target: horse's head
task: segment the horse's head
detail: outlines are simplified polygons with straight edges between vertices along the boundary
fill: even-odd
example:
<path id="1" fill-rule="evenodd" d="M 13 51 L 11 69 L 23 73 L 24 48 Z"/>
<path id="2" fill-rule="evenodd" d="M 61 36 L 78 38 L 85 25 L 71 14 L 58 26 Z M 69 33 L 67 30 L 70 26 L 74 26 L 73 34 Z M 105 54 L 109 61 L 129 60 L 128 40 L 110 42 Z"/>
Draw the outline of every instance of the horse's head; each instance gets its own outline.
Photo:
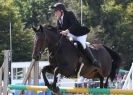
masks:
<path id="1" fill-rule="evenodd" d="M 44 26 L 41 25 L 37 28 L 33 27 L 33 29 L 35 33 L 34 45 L 33 50 L 32 58 L 36 60 L 39 60 L 41 58 L 41 54 L 44 50 L 46 47 L 51 47 L 55 45 L 56 43 L 57 41 L 58 43 L 59 36 L 60 36 L 58 32 L 57 33 L 57 29 L 51 26 L 46 25 Z"/>
<path id="2" fill-rule="evenodd" d="M 41 54 L 47 46 L 45 40 L 46 42 L 45 37 L 45 32 L 43 30 L 44 27 L 40 25 L 40 26 L 36 28 L 34 27 L 32 27 L 35 33 L 34 40 L 33 52 L 32 57 L 33 59 L 38 60 L 41 58 Z"/>

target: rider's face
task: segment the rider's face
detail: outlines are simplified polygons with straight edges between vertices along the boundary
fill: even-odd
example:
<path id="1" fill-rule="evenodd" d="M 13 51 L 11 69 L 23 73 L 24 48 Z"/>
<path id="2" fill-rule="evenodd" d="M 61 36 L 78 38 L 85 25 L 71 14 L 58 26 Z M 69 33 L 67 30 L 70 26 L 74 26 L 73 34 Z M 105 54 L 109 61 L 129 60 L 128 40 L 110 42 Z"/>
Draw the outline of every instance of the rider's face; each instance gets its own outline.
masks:
<path id="1" fill-rule="evenodd" d="M 61 16 L 61 11 L 60 10 L 56 10 L 54 13 L 57 18 L 60 18 Z"/>

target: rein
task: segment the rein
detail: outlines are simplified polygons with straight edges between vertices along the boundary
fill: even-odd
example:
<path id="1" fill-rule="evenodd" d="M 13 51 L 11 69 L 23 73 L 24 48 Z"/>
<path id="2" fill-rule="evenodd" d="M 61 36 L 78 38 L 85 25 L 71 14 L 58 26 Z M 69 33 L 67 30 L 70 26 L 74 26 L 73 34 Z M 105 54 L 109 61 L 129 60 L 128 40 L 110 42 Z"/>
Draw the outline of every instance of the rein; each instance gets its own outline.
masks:
<path id="1" fill-rule="evenodd" d="M 52 58 L 53 58 L 57 55 L 58 49 L 59 51 L 61 44 L 60 46 L 61 42 L 61 41 L 63 37 L 63 36 L 62 34 L 59 40 L 52 48 L 50 54 L 49 52 L 49 57 Z M 54 48 L 55 50 L 57 46 L 58 47 L 55 53 L 54 52 L 54 56 L 53 54 Z M 48 50 L 48 49 L 47 48 L 47 50 Z"/>

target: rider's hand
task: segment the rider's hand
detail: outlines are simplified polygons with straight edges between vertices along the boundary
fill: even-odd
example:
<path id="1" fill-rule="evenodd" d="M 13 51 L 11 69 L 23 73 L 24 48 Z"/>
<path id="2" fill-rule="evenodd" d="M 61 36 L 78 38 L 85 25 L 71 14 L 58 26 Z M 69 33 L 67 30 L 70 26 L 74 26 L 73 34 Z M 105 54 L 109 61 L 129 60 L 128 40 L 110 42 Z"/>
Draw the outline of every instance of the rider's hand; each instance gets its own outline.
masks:
<path id="1" fill-rule="evenodd" d="M 65 36 L 67 36 L 67 35 L 69 32 L 68 28 L 67 30 L 63 31 L 62 31 L 59 33 Z"/>

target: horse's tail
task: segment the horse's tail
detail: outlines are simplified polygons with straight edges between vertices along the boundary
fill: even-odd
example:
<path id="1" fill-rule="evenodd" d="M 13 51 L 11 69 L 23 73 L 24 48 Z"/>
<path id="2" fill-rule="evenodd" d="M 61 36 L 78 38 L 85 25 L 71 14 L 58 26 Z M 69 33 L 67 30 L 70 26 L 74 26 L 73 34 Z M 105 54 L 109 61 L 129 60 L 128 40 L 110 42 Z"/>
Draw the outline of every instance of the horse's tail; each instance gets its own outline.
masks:
<path id="1" fill-rule="evenodd" d="M 116 74 L 118 74 L 121 61 L 121 59 L 118 53 L 117 53 L 106 46 L 103 45 L 106 50 L 108 51 L 111 56 L 112 60 L 112 67 L 111 72 L 109 76 L 112 82 L 115 78 L 116 76 Z"/>

